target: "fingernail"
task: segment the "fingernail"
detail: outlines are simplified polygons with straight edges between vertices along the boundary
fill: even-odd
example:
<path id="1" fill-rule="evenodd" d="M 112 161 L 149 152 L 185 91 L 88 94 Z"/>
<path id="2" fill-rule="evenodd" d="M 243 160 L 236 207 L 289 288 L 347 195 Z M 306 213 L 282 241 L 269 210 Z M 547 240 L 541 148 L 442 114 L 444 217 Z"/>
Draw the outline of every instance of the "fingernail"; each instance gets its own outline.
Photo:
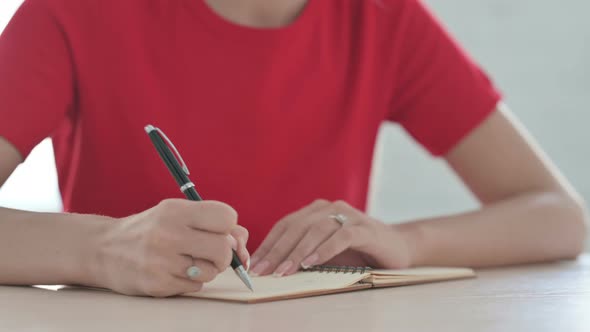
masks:
<path id="1" fill-rule="evenodd" d="M 254 276 L 258 276 L 265 271 L 265 270 L 270 264 L 270 262 L 268 261 L 263 261 L 257 264 L 258 265 L 253 266 L 251 273 Z"/>
<path id="2" fill-rule="evenodd" d="M 256 264 L 259 260 L 259 256 L 254 255 L 254 256 L 251 257 L 251 264 L 252 264 L 251 266 L 257 265 Z"/>
<path id="3" fill-rule="evenodd" d="M 232 235 L 228 235 L 232 248 L 232 249 L 237 250 L 237 241 Z"/>
<path id="4" fill-rule="evenodd" d="M 246 271 L 248 272 L 251 266 L 251 260 L 249 256 L 246 262 Z"/>
<path id="5" fill-rule="evenodd" d="M 302 261 L 301 266 L 305 269 L 306 269 L 312 266 L 318 261 L 319 257 L 320 256 L 316 253 L 314 253 L 306 258 L 306 259 Z"/>
<path id="6" fill-rule="evenodd" d="M 274 277 L 281 277 L 290 269 L 293 264 L 293 262 L 289 260 L 284 262 L 277 268 L 273 274 Z"/>

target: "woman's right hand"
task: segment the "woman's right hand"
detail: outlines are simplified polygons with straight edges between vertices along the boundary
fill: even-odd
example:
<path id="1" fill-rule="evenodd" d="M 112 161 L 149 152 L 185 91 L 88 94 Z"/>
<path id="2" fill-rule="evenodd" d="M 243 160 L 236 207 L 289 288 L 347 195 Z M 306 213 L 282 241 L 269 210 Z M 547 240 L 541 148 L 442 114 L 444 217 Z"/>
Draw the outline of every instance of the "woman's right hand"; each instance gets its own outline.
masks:
<path id="1" fill-rule="evenodd" d="M 213 280 L 217 274 L 224 271 L 231 264 L 233 246 L 244 263 L 249 261 L 249 255 L 245 247 L 248 235 L 245 229 L 237 225 L 237 213 L 229 206 L 220 202 L 208 201 L 196 202 L 178 199 L 164 200 L 156 206 L 139 214 L 117 220 L 112 224 L 101 238 L 98 250 L 98 264 L 93 272 L 96 285 L 129 295 L 141 295 L 159 297 L 166 297 L 200 290 L 203 283 Z M 201 272 L 194 280 L 189 279 L 186 270 L 193 265 L 197 266 Z"/>

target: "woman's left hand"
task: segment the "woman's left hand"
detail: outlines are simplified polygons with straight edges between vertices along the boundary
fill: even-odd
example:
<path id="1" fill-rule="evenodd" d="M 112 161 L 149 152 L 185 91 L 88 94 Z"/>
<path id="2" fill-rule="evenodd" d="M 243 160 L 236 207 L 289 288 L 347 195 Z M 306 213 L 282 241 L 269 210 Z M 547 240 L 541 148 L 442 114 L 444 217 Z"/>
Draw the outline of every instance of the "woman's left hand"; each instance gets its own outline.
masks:
<path id="1" fill-rule="evenodd" d="M 375 267 L 390 268 L 403 268 L 410 265 L 410 254 L 409 245 L 400 232 L 392 225 L 387 225 L 370 217 L 346 203 L 341 201 L 331 202 L 324 200 L 317 200 L 311 204 L 285 217 L 275 225 L 252 257 L 252 268 L 250 272 L 255 275 L 266 275 L 272 273 L 276 276 L 282 276 L 294 273 L 301 267 L 307 267 L 326 263 L 338 256 L 338 262 L 350 265 L 358 264 L 360 255 L 363 261 Z"/>

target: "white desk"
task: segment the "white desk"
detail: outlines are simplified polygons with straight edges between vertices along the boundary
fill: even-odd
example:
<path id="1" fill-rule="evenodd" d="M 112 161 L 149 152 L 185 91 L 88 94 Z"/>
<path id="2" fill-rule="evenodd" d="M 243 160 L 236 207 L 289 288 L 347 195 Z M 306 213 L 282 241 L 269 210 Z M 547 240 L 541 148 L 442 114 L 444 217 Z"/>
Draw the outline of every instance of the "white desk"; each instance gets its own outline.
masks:
<path id="1" fill-rule="evenodd" d="M 590 255 L 576 261 L 478 271 L 477 279 L 377 290 L 369 290 L 351 293 L 252 305 L 229 303 L 183 298 L 159 299 L 130 297 L 103 292 L 77 289 L 54 291 L 25 287 L 0 287 L 0 331 L 77 331 L 233 331 L 272 332 L 295 331 L 421 331 L 452 332 L 469 331 L 536 332 L 549 331 L 590 332 Z"/>

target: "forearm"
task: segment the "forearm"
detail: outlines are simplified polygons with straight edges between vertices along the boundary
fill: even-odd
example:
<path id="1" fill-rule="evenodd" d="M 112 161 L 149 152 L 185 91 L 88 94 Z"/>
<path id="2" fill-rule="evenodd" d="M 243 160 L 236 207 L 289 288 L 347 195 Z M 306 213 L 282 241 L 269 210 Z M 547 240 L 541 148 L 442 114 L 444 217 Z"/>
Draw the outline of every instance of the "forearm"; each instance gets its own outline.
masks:
<path id="1" fill-rule="evenodd" d="M 0 208 L 0 284 L 24 285 L 41 284 L 91 284 L 92 271 L 88 271 L 96 248 L 97 239 L 104 230 L 110 219 L 105 217 L 69 214 L 51 213 L 36 213 Z"/>
<path id="2" fill-rule="evenodd" d="M 403 233 L 411 248 L 412 256 L 412 265 L 437 265 L 483 267 L 571 258 L 575 257 L 583 250 L 585 235 L 585 212 L 583 207 L 568 195 L 557 193 L 537 193 L 524 195 L 486 206 L 477 211 L 464 214 L 425 220 L 392 226 Z"/>

